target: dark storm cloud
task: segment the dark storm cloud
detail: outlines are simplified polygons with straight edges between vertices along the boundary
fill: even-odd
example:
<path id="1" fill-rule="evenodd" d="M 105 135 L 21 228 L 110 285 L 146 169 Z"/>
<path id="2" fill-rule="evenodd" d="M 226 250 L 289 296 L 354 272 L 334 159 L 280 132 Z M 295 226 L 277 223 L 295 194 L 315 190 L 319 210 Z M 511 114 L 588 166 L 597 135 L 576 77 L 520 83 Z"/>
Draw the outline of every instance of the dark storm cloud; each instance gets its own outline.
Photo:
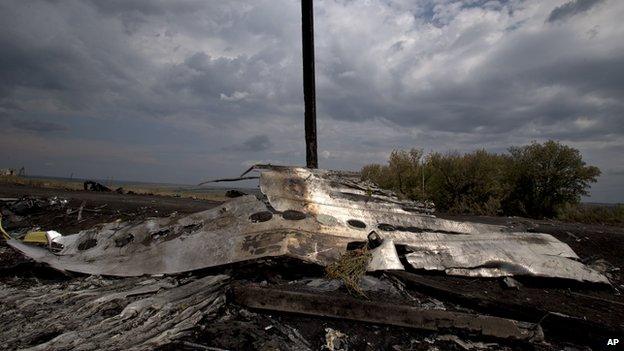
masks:
<path id="1" fill-rule="evenodd" d="M 621 169 L 608 169 L 604 172 L 611 175 L 620 176 L 624 176 L 624 168 L 619 168 Z"/>
<path id="2" fill-rule="evenodd" d="M 564 20 L 583 12 L 590 10 L 594 6 L 603 1 L 604 0 L 574 0 L 566 3 L 553 9 L 548 17 L 547 22 L 554 22 L 560 20 Z"/>
<path id="3" fill-rule="evenodd" d="M 624 93 L 624 54 L 623 50 L 612 50 L 607 57 L 599 52 L 579 49 L 576 38 L 560 31 L 535 31 L 508 34 L 509 38 L 495 47 L 484 47 L 483 39 L 492 29 L 482 23 L 461 32 L 445 52 L 445 55 L 455 55 L 459 62 L 481 54 L 473 50 L 481 48 L 488 52 L 479 68 L 459 79 L 452 74 L 439 74 L 444 71 L 453 72 L 454 66 L 439 65 L 439 71 L 422 80 L 422 85 L 428 85 L 429 89 L 418 89 L 419 82 L 413 87 L 401 83 L 406 73 L 404 69 L 382 71 L 393 84 L 385 89 L 371 79 L 371 75 L 363 71 L 357 72 L 345 79 L 336 78 L 330 92 L 320 101 L 321 109 L 337 119 L 352 121 L 382 117 L 406 127 L 413 126 L 433 130 L 455 132 L 503 133 L 522 128 L 529 122 L 541 127 L 540 136 L 556 138 L 568 137 L 576 139 L 598 134 L 607 127 L 611 132 L 622 133 L 624 128 L 616 116 L 624 115 L 624 107 L 620 98 Z M 582 130 L 574 126 L 574 122 L 583 117 L 590 117 L 603 129 L 589 128 Z M 347 69 L 332 65 L 326 75 L 340 77 L 340 72 Z M 354 60 L 345 54 L 338 61 L 343 65 L 353 67 L 347 63 Z M 393 44 L 388 51 L 388 55 L 397 50 Z M 420 58 L 409 58 L 416 66 Z M 553 131 L 547 127 L 556 125 L 560 128 Z"/>
<path id="4" fill-rule="evenodd" d="M 137 33 L 141 26 L 148 24 L 148 18 L 178 16 L 192 14 L 205 9 L 210 5 L 204 1 L 188 1 L 184 2 L 174 1 L 146 0 L 120 0 L 100 1 L 94 0 L 89 2 L 101 13 L 107 16 L 118 16 L 124 28 L 124 33 L 131 35 Z"/>
<path id="5" fill-rule="evenodd" d="M 96 172 L 119 170 L 115 178 L 160 176 L 162 181 L 198 181 L 192 175 L 227 176 L 254 162 L 301 164 L 304 158 L 299 0 L 219 1 L 114 0 L 108 1 L 0 1 L 0 127 L 13 131 L 11 137 L 0 140 L 3 152 L 28 160 L 36 168 L 46 156 L 39 151 L 42 145 L 58 144 L 58 173 L 84 168 Z M 499 151 L 512 144 L 555 138 L 579 147 L 597 165 L 612 165 L 614 156 L 624 148 L 624 101 L 624 46 L 621 19 L 624 14 L 624 3 L 616 0 L 590 1 L 537 0 L 517 1 L 394 0 L 354 1 L 318 0 L 315 4 L 315 32 L 320 160 L 323 167 L 356 169 L 366 163 L 383 161 L 391 149 L 414 146 L 434 150 L 486 148 Z M 109 168 L 90 162 L 90 155 L 110 155 Z M 28 151 L 15 149 L 24 137 L 33 147 Z M 144 171 L 130 168 L 133 163 L 150 166 Z M 64 133 L 42 133 L 46 129 Z"/>
<path id="6" fill-rule="evenodd" d="M 223 149 L 228 151 L 247 152 L 258 152 L 265 151 L 271 148 L 273 144 L 267 135 L 257 135 L 249 138 L 243 142 L 241 144 L 223 148 Z"/>
<path id="7" fill-rule="evenodd" d="M 122 0 L 118 1 L 116 0 L 100 1 L 94 0 L 96 1 L 90 1 L 98 10 L 108 15 L 138 13 L 145 15 L 163 15 L 166 11 L 167 2 L 148 0 Z M 174 4 L 173 2 L 169 2 L 169 4 Z"/>
<path id="8" fill-rule="evenodd" d="M 27 120 L 15 120 L 11 123 L 16 128 L 28 131 L 40 132 L 44 133 L 51 132 L 64 131 L 68 130 L 68 127 L 59 123 L 43 121 Z"/>
<path id="9" fill-rule="evenodd" d="M 130 86 L 142 72 L 142 67 L 146 67 L 146 63 L 119 39 L 118 32 L 109 28 L 97 28 L 102 24 L 96 19 L 90 18 L 92 10 L 83 3 L 11 2 L 4 2 L 0 7 L 3 30 L 0 31 L 0 46 L 4 49 L 0 59 L 0 97 L 4 101 L 12 101 L 26 112 L 34 110 L 45 100 L 69 112 L 96 110 L 101 114 L 106 109 L 114 109 L 121 105 L 109 103 L 112 95 L 119 94 L 131 99 L 133 104 L 141 101 Z"/>

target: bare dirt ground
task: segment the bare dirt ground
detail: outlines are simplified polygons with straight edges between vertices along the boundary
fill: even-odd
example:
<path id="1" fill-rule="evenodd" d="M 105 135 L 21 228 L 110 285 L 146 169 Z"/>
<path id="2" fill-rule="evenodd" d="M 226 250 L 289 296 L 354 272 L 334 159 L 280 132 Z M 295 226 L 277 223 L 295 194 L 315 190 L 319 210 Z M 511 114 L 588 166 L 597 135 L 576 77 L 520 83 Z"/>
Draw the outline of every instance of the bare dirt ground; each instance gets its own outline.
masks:
<path id="1" fill-rule="evenodd" d="M 446 308 L 505 317 L 542 324 L 547 337 L 545 343 L 523 343 L 488 339 L 472 335 L 459 335 L 460 339 L 475 342 L 494 342 L 485 349 L 498 350 L 562 350 L 611 349 L 606 346 L 606 338 L 624 338 L 624 297 L 619 293 L 624 290 L 624 280 L 620 270 L 624 265 L 624 228 L 519 218 L 438 215 L 446 218 L 512 226 L 517 229 L 551 234 L 571 246 L 584 262 L 604 271 L 614 287 L 592 286 L 542 279 L 517 279 L 523 284 L 518 290 L 506 288 L 499 279 L 480 279 L 411 272 L 409 280 L 399 275 L 411 295 L 421 300 L 439 301 Z M 218 322 L 207 323 L 194 331 L 187 344 L 171 345 L 163 349 L 202 349 L 201 345 L 233 350 L 246 349 L 290 349 L 291 341 L 279 326 L 286 326 L 298 331 L 312 349 L 321 349 L 327 342 L 328 328 L 346 334 L 346 350 L 466 350 L 465 346 L 441 336 L 448 333 L 426 332 L 412 329 L 290 314 L 249 311 L 230 303 L 222 313 L 230 316 Z M 142 220 L 148 217 L 167 216 L 174 212 L 191 213 L 209 209 L 220 203 L 212 201 L 161 196 L 135 195 L 37 188 L 14 185 L 0 184 L 0 198 L 18 198 L 26 196 L 49 198 L 56 196 L 68 199 L 69 203 L 62 209 L 34 211 L 21 215 L 10 213 L 3 208 L 3 227 L 10 232 L 24 232 L 35 228 L 58 231 L 66 235 L 90 228 L 97 224 L 119 220 Z M 215 268 L 193 274 L 226 273 L 236 281 L 251 282 L 271 286 L 292 288 L 293 282 L 324 276 L 322 267 L 278 259 Z M 35 284 L 86 279 L 81 275 L 65 276 L 35 264 L 13 251 L 2 242 L 0 246 L 0 282 L 25 289 Z M 372 299 L 387 302 L 396 301 L 396 296 L 380 294 Z M 76 210 L 82 205 L 84 209 L 80 221 Z"/>

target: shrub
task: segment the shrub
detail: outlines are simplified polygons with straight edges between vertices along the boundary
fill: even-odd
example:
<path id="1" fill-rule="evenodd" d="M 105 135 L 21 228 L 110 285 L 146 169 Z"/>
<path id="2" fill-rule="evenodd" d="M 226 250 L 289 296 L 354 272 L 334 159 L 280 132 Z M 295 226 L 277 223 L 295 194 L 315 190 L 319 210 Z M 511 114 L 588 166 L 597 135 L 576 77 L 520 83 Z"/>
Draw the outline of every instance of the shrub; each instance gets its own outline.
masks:
<path id="1" fill-rule="evenodd" d="M 597 167 L 587 166 L 578 150 L 553 141 L 549 141 L 542 144 L 536 143 L 519 147 L 511 147 L 508 154 L 498 154 L 480 150 L 465 154 L 451 152 L 444 154 L 434 152 L 423 158 L 422 150 L 412 148 L 410 151 L 394 150 L 391 154 L 387 165 L 374 164 L 365 166 L 361 173 L 363 178 L 377 183 L 380 187 L 393 190 L 402 196 L 417 200 L 432 200 L 439 210 L 457 213 L 522 215 L 534 217 L 554 217 L 558 209 L 578 204 L 582 195 L 587 195 L 591 183 L 595 182 L 600 173 Z"/>
<path id="2" fill-rule="evenodd" d="M 567 204 L 557 208 L 557 218 L 561 220 L 586 223 L 619 225 L 624 224 L 624 204 L 608 205 L 586 204 Z"/>
<path id="3" fill-rule="evenodd" d="M 499 213 L 501 208 L 501 201 L 509 192 L 510 186 L 505 178 L 505 170 L 509 161 L 507 156 L 489 153 L 484 150 L 479 150 L 474 152 L 462 155 L 456 152 L 444 154 L 434 153 L 428 156 L 425 166 L 432 174 L 426 186 L 432 200 L 439 209 L 455 213 L 469 213 L 491 215 Z"/>
<path id="4" fill-rule="evenodd" d="M 402 196 L 414 199 L 424 199 L 425 197 L 422 185 L 423 181 L 422 167 L 421 163 L 423 152 L 418 149 L 412 149 L 408 151 L 400 150 L 393 150 L 391 154 L 387 165 L 381 165 L 375 164 L 364 166 L 361 171 L 361 175 L 363 179 L 374 181 L 379 186 L 386 189 L 391 189 Z"/>
<path id="5" fill-rule="evenodd" d="M 578 150 L 554 141 L 548 141 L 542 144 L 536 143 L 520 147 L 511 147 L 509 151 L 512 161 L 510 171 L 508 176 L 514 184 L 514 189 L 506 201 L 507 212 L 536 217 L 553 217 L 556 213 L 556 209 L 567 204 L 578 204 L 582 195 L 588 195 L 589 184 L 595 182 L 600 173 L 599 168 L 592 166 L 587 166 Z"/>

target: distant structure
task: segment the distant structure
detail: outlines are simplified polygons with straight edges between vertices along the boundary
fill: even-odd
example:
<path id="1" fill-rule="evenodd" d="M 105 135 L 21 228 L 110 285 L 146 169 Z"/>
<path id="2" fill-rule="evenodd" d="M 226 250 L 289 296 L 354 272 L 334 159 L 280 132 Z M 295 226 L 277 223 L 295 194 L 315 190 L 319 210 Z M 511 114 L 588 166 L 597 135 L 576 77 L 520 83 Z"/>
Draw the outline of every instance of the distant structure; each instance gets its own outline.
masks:
<path id="1" fill-rule="evenodd" d="M 16 170 L 12 168 L 6 168 L 4 169 L 0 169 L 0 176 L 12 176 L 17 174 Z"/>
<path id="2" fill-rule="evenodd" d="M 23 168 L 22 166 L 19 170 L 17 170 L 13 168 L 8 168 L 0 169 L 0 176 L 24 176 L 26 175 L 24 166 Z"/>

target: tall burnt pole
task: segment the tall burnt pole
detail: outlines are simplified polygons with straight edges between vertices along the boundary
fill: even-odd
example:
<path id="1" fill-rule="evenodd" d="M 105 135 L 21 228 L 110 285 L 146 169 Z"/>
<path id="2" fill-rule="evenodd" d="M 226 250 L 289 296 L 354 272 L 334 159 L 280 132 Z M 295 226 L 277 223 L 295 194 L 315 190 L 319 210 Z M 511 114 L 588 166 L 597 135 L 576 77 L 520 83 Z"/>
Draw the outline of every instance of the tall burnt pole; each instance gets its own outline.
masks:
<path id="1" fill-rule="evenodd" d="M 314 56 L 314 39 L 313 0 L 301 0 L 302 20 L 302 42 L 303 64 L 303 78 L 305 111 L 305 128 L 306 150 L 306 163 L 308 168 L 318 168 L 317 142 L 316 123 L 315 75 Z"/>

